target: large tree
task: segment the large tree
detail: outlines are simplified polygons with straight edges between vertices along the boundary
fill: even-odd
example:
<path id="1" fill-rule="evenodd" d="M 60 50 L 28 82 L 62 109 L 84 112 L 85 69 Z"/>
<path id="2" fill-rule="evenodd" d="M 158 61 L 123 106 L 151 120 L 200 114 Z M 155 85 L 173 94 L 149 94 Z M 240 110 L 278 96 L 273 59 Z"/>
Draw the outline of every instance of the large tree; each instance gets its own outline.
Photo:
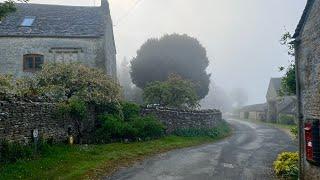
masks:
<path id="1" fill-rule="evenodd" d="M 148 83 L 155 81 L 166 81 L 169 75 L 173 73 L 191 81 L 195 84 L 197 93 L 200 98 L 204 98 L 208 94 L 210 81 L 210 75 L 206 72 L 209 62 L 206 52 L 206 50 L 197 39 L 184 35 L 173 34 L 171 35 L 166 35 L 159 39 L 150 39 L 138 50 L 137 55 L 131 62 L 131 76 L 134 84 L 143 89 L 145 88 Z"/>
<path id="2" fill-rule="evenodd" d="M 17 2 L 27 2 L 30 0 L 8 0 L 6 1 L 2 2 L 4 3 L 0 3 L 0 20 L 9 13 L 14 12 L 16 9 L 14 3 Z"/>
<path id="3" fill-rule="evenodd" d="M 143 94 L 145 103 L 150 104 L 158 104 L 165 107 L 170 107 L 186 109 L 190 108 L 191 109 L 199 107 L 198 98 L 193 83 L 187 80 L 182 79 L 181 77 L 177 75 L 171 74 L 168 80 L 164 82 L 154 81 L 156 82 L 149 83 L 145 89 Z"/>

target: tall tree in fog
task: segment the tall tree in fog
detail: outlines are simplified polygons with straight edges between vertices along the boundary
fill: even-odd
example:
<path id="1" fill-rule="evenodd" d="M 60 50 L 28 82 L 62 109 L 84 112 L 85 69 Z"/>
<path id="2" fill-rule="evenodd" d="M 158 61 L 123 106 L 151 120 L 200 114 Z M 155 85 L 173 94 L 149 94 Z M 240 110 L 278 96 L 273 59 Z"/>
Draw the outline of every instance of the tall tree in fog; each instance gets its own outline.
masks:
<path id="1" fill-rule="evenodd" d="M 244 89 L 240 88 L 236 88 L 231 91 L 231 97 L 233 101 L 234 102 L 236 107 L 241 107 L 245 105 L 248 101 L 248 95 L 246 91 Z"/>
<path id="2" fill-rule="evenodd" d="M 131 76 L 134 84 L 143 89 L 149 83 L 155 81 L 163 81 L 167 80 L 170 74 L 176 74 L 191 81 L 195 84 L 198 96 L 202 99 L 207 95 L 209 90 L 210 76 L 211 75 L 206 72 L 209 62 L 205 48 L 200 43 L 197 39 L 184 35 L 172 34 L 174 35 L 166 35 L 159 39 L 149 39 L 137 52 L 137 56 L 131 61 Z"/>

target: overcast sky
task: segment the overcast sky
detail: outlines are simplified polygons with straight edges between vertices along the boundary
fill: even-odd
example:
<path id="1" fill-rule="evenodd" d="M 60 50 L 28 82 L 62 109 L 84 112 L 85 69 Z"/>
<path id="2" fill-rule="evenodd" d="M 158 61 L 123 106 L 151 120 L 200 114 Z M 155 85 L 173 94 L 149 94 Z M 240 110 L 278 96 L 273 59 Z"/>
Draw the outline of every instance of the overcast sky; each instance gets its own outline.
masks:
<path id="1" fill-rule="evenodd" d="M 115 25 L 114 29 L 119 61 L 126 57 L 131 58 L 135 56 L 137 50 L 149 37 L 159 37 L 165 34 L 178 33 L 182 34 L 185 33 L 198 39 L 204 45 L 207 50 L 211 64 L 207 71 L 212 73 L 213 79 L 217 85 L 229 91 L 234 88 L 244 88 L 249 93 L 250 103 L 257 103 L 264 102 L 268 84 L 271 77 L 277 77 L 282 75 L 278 71 L 279 66 L 288 64 L 288 57 L 285 49 L 279 43 L 279 39 L 286 29 L 293 32 L 299 20 L 307 0 L 141 0 L 136 7 L 135 5 L 138 0 L 110 0 L 111 10 L 111 14 Z M 60 0 L 32 0 L 31 2 L 52 4 L 85 5 L 89 6 L 96 5 L 100 5 L 99 0 Z"/>

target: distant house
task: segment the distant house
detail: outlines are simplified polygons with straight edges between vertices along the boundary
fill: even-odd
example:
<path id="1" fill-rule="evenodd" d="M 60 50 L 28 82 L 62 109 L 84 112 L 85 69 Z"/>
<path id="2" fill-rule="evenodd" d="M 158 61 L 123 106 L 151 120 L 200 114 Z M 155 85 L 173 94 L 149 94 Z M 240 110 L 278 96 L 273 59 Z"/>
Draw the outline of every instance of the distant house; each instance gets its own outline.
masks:
<path id="1" fill-rule="evenodd" d="M 278 115 L 277 102 L 280 96 L 281 82 L 281 78 L 271 78 L 266 96 L 267 105 L 267 120 L 271 122 L 276 122 L 278 117 Z"/>
<path id="2" fill-rule="evenodd" d="M 265 121 L 266 119 L 267 104 L 265 103 L 263 104 L 258 104 L 247 106 L 244 107 L 240 109 L 240 118 L 243 119 L 247 119 L 258 120 Z"/>
<path id="3" fill-rule="evenodd" d="M 320 0 L 308 0 L 307 4 L 294 36 L 295 40 L 296 59 L 296 63 L 298 78 L 297 77 L 298 85 L 297 91 L 299 106 L 299 114 L 300 132 L 305 132 L 300 134 L 300 145 L 301 179 L 312 180 L 320 180 L 320 145 L 319 141 L 320 137 L 319 129 L 320 111 Z"/>
<path id="4" fill-rule="evenodd" d="M 116 78 L 116 49 L 114 39 L 112 21 L 110 15 L 109 5 L 107 0 L 101 0 L 101 7 L 85 7 L 35 4 L 26 3 L 24 4 L 16 4 L 17 8 L 16 12 L 10 14 L 0 22 L 0 73 L 8 73 L 19 76 L 35 72 L 41 69 L 42 64 L 49 62 L 77 62 L 102 69 L 107 74 Z"/>

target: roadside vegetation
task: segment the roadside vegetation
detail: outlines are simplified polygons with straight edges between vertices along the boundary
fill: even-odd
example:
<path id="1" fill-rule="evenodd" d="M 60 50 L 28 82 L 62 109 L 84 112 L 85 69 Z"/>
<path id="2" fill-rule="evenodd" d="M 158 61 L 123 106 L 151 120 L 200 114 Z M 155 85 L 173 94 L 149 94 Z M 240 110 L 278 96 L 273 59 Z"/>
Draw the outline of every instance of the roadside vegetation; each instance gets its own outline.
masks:
<path id="1" fill-rule="evenodd" d="M 4 139 L 0 141 L 0 179 L 91 179 L 110 174 L 122 166 L 127 166 L 146 157 L 174 149 L 187 147 L 215 141 L 229 135 L 231 131 L 227 123 L 222 123 L 214 129 L 181 129 L 170 135 L 165 133 L 166 128 L 155 116 L 141 116 L 140 111 L 141 106 L 136 104 L 123 101 L 120 85 L 102 71 L 79 64 L 71 63 L 66 64 L 60 63 L 48 63 L 43 66 L 42 70 L 31 76 L 16 78 L 10 75 L 0 75 L 0 101 L 17 101 L 55 103 L 57 106 L 56 117 L 60 119 L 70 118 L 75 125 L 72 135 L 77 145 L 58 144 L 51 139 L 45 139 L 40 136 L 40 141 L 23 144 L 10 142 Z M 198 99 L 195 87 L 191 81 L 183 79 L 176 75 L 171 75 L 167 81 L 161 82 L 152 82 L 146 87 L 144 95 L 147 103 L 158 104 L 168 107 L 174 107 L 182 109 L 194 109 L 198 107 Z M 94 131 L 90 133 L 90 137 L 86 136 L 85 124 L 90 112 L 89 108 L 93 108 L 97 114 Z"/>
<path id="2" fill-rule="evenodd" d="M 207 143 L 211 143 L 215 141 L 230 135 L 231 131 L 227 124 L 221 124 L 218 128 L 208 131 L 210 133 L 200 133 L 201 131 L 190 130 L 176 132 L 181 136 L 168 136 L 155 140 L 127 143 L 116 143 L 101 145 L 76 145 L 72 146 L 60 145 L 45 145 L 41 154 L 34 154 L 31 161 L 30 156 L 19 160 L 14 159 L 15 163 L 0 164 L 0 179 L 62 179 L 93 179 L 112 174 L 121 167 L 129 166 L 135 162 L 140 161 L 150 156 L 176 149 L 199 145 Z"/>
<path id="3" fill-rule="evenodd" d="M 299 156 L 298 152 L 284 152 L 280 154 L 279 153 L 278 157 L 274 163 L 274 169 L 277 176 L 278 177 L 282 179 L 284 179 L 297 180 L 298 178 L 299 169 L 298 164 Z"/>

